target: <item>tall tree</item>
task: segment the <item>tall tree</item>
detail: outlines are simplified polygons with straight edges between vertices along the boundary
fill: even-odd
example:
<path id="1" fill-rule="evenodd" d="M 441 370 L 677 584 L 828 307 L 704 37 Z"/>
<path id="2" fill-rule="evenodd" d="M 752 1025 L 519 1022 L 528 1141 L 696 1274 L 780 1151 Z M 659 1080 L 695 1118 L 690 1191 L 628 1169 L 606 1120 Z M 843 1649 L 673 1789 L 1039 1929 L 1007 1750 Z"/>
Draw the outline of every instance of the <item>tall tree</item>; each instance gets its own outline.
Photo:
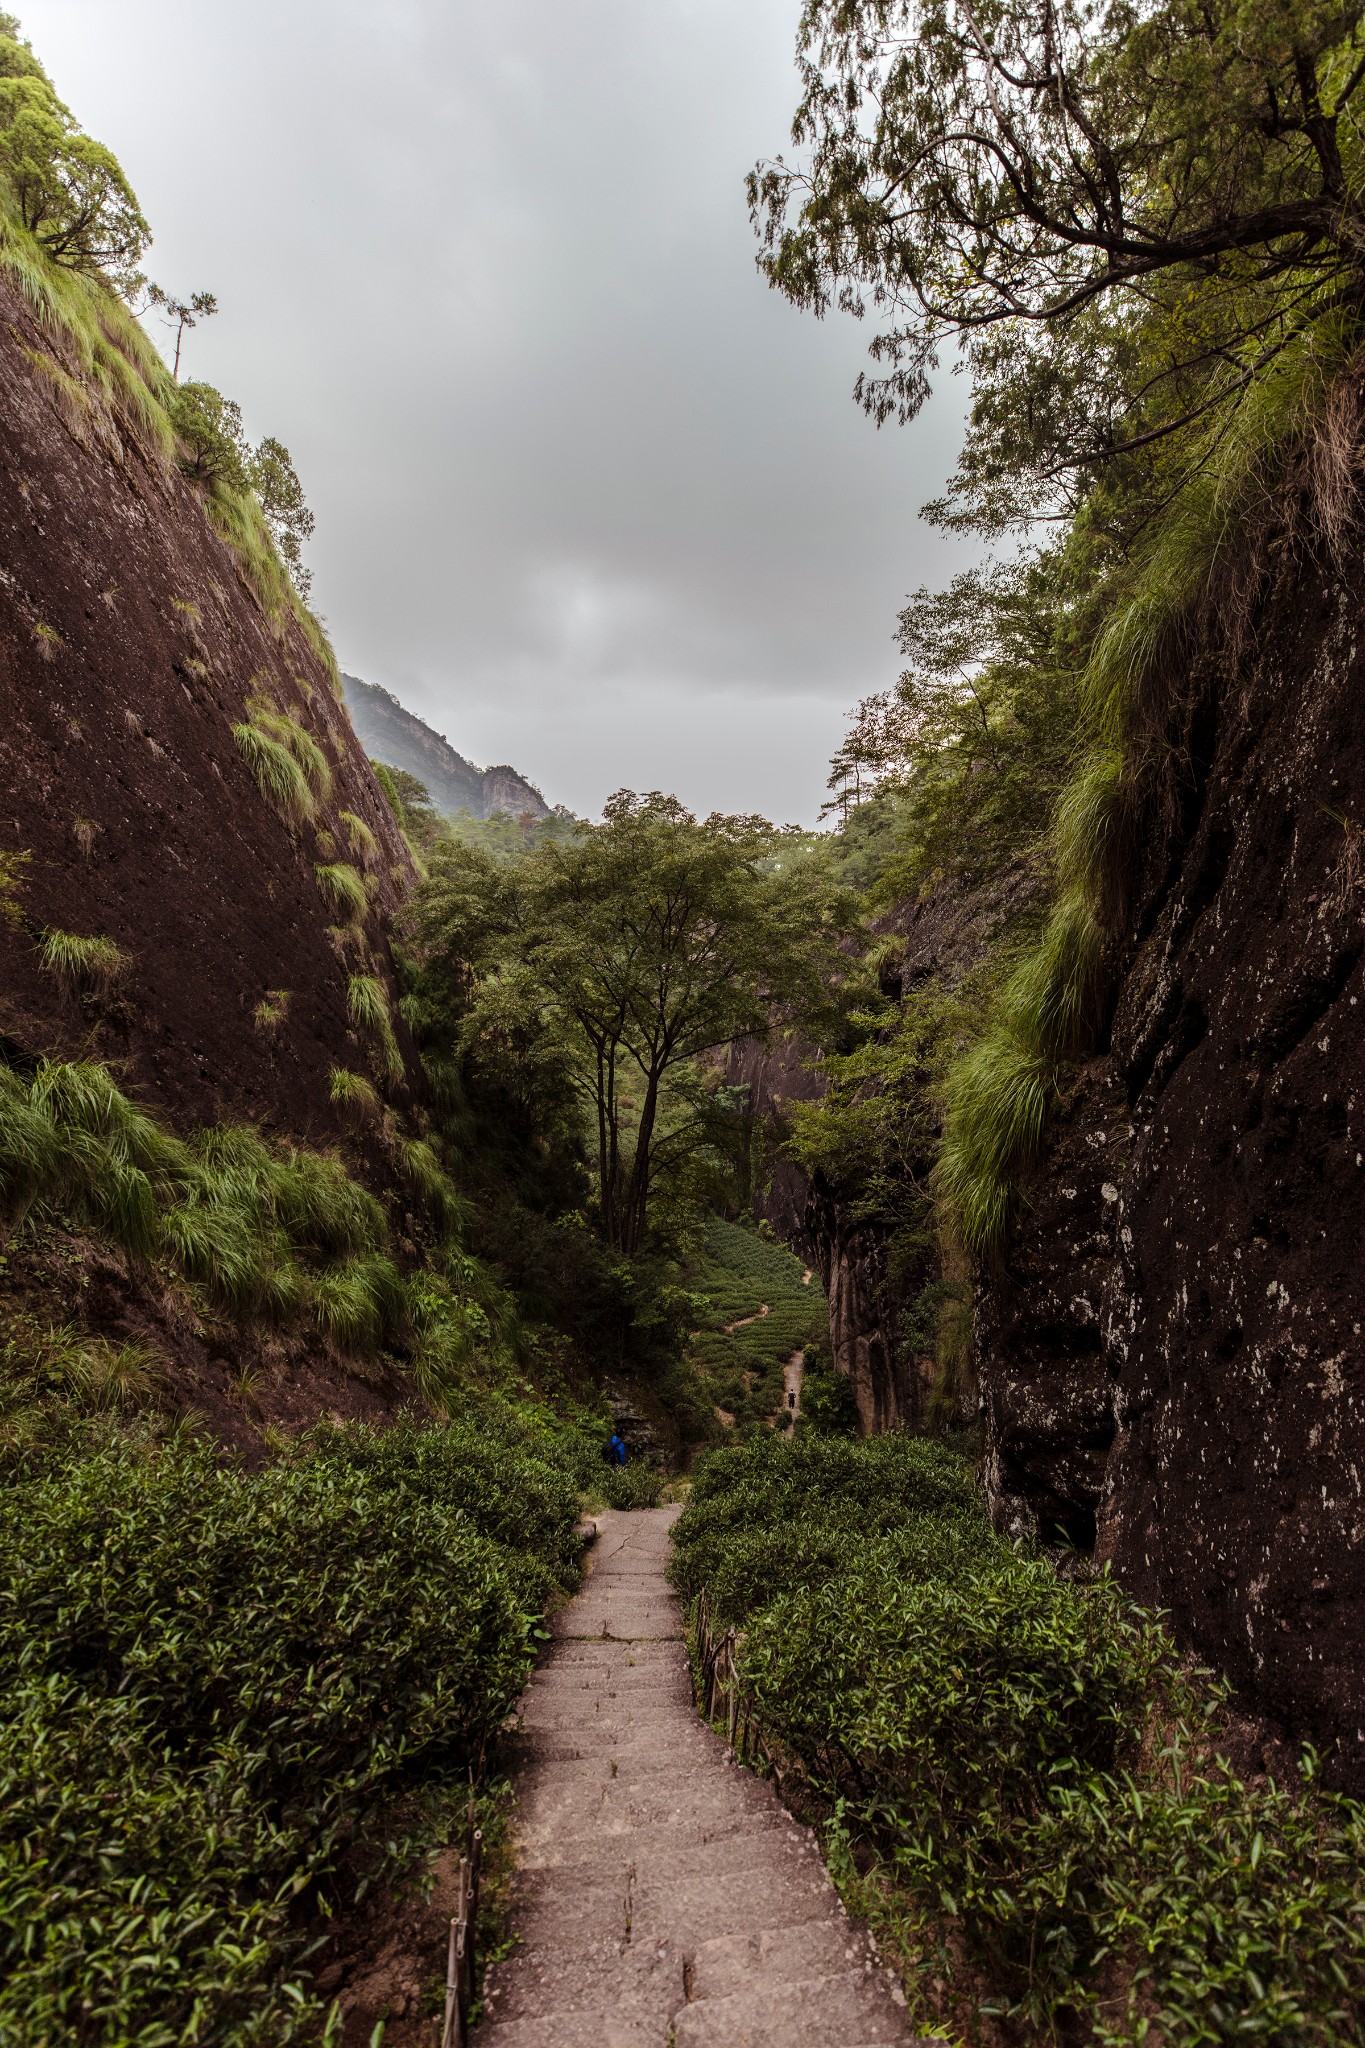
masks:
<path id="1" fill-rule="evenodd" d="M 816 863 L 796 857 L 790 840 L 759 818 L 714 816 L 700 822 L 673 797 L 619 792 L 605 807 L 603 824 L 570 840 L 544 844 L 517 865 L 499 865 L 467 847 L 448 847 L 435 862 L 417 921 L 430 982 L 507 1029 L 508 1009 L 539 1012 L 543 1029 L 564 1050 L 564 1070 L 587 1112 L 604 1237 L 615 1249 L 631 1255 L 645 1244 L 652 1194 L 661 1176 L 710 1139 L 710 1123 L 687 1082 L 698 1058 L 748 1034 L 765 1035 L 778 1015 L 824 1001 L 833 953 L 848 913 Z"/>

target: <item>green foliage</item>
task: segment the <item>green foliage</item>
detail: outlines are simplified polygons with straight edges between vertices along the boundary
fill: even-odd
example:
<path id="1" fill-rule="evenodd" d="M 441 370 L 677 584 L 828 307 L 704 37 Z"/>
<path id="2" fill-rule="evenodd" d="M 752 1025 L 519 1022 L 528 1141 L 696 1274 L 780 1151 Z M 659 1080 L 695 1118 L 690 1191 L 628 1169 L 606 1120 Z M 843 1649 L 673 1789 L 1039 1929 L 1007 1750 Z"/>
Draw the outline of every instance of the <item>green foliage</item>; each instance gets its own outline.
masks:
<path id="1" fill-rule="evenodd" d="M 818 862 L 782 861 L 783 837 L 759 819 L 716 816 L 700 823 L 672 797 L 621 792 L 605 806 L 603 826 L 542 847 L 517 863 L 501 863 L 472 846 L 446 842 L 435 849 L 414 919 L 423 971 L 418 993 L 469 1041 L 519 1041 L 515 1059 L 547 1069 L 552 1089 L 571 1088 L 596 1156 L 598 1204 L 603 1234 L 611 1249 L 632 1256 L 645 1247 L 652 1192 L 712 1140 L 695 1081 L 694 1062 L 741 1035 L 766 1033 L 777 1009 L 824 1001 L 824 982 L 847 908 Z"/>
<path id="2" fill-rule="evenodd" d="M 49 928 L 40 943 L 39 958 L 42 969 L 62 982 L 72 994 L 108 995 L 116 984 L 126 976 L 132 964 L 131 956 L 105 935 L 84 936 Z"/>
<path id="3" fill-rule="evenodd" d="M 268 733 L 255 719 L 233 725 L 234 741 L 266 798 L 289 823 L 300 825 L 312 819 L 316 813 L 317 799 L 302 768 L 290 749 Z"/>
<path id="4" fill-rule="evenodd" d="M 311 586 L 312 576 L 302 560 L 302 545 L 314 532 L 315 518 L 307 504 L 288 449 L 275 437 L 266 437 L 249 456 L 246 463 L 246 477 L 260 505 L 272 537 L 300 599 L 306 602 Z"/>
<path id="5" fill-rule="evenodd" d="M 620 1511 L 631 1511 L 659 1506 L 666 1482 L 665 1474 L 659 1466 L 642 1459 L 633 1459 L 624 1466 L 609 1466 L 600 1480 L 600 1490 L 608 1508 Z"/>
<path id="6" fill-rule="evenodd" d="M 57 97 L 40 63 L 18 36 L 18 24 L 8 15 L 0 17 L 0 168 L 13 193 L 23 225 L 53 262 L 75 270 L 130 278 L 152 235 L 129 184 L 112 152 L 84 133 Z"/>
<path id="7" fill-rule="evenodd" d="M 349 1354 L 367 1354 L 386 1345 L 410 1349 L 414 1333 L 410 1289 L 388 1257 L 388 1225 L 382 1207 L 333 1157 L 300 1148 L 272 1149 L 249 1127 L 217 1127 L 179 1142 L 122 1094 L 100 1065 L 43 1062 L 30 1079 L 0 1065 L 0 1213 L 17 1224 L 31 1213 L 86 1223 L 141 1259 L 163 1258 L 232 1312 L 278 1320 L 309 1316 L 319 1331 Z M 463 1212 L 449 1186 L 428 1180 L 423 1195 L 439 1233 L 450 1233 Z M 411 1173 L 429 1167 L 420 1155 Z"/>
<path id="8" fill-rule="evenodd" d="M 798 1436 L 794 1444 L 766 1431 L 740 1444 L 708 1452 L 695 1477 L 686 1511 L 675 1528 L 672 1575 L 685 1595 L 707 1590 L 718 1620 L 741 1622 L 783 1592 L 821 1583 L 830 1573 L 844 1569 L 862 1545 L 893 1537 L 960 1550 L 964 1556 L 987 1555 L 995 1544 L 963 1461 L 939 1444 L 891 1433 L 859 1442 Z"/>
<path id="9" fill-rule="evenodd" d="M 347 864 L 317 864 L 314 869 L 315 878 L 330 908 L 338 917 L 357 924 L 363 923 L 369 911 L 369 900 L 363 877 L 358 870 Z"/>
<path id="10" fill-rule="evenodd" d="M 285 989 L 272 989 L 255 1005 L 252 1013 L 255 1026 L 265 1036 L 274 1037 L 287 1018 L 292 997 L 292 991 Z"/>
<path id="11" fill-rule="evenodd" d="M 206 383 L 188 382 L 176 388 L 168 409 L 170 421 L 184 450 L 183 465 L 188 475 L 203 483 L 244 489 L 247 485 L 249 452 L 245 437 L 240 406 Z"/>
<path id="12" fill-rule="evenodd" d="M 828 1308 L 817 1275 L 804 1285 L 802 1262 L 781 1245 L 715 1217 L 707 1222 L 702 1238 L 699 1271 L 689 1278 L 689 1290 L 703 1313 L 688 1336 L 684 1361 L 699 1379 L 708 1408 L 722 1408 L 741 1425 L 760 1423 L 783 1408 L 783 1365 L 795 1353 L 815 1344 L 828 1332 Z"/>
<path id="13" fill-rule="evenodd" d="M 372 830 L 364 820 L 351 811 L 343 810 L 338 813 L 338 823 L 345 832 L 350 850 L 358 859 L 367 864 L 377 858 L 379 849 L 377 840 Z"/>
<path id="14" fill-rule="evenodd" d="M 364 1119 L 378 1119 L 382 1111 L 382 1103 L 372 1083 L 365 1077 L 347 1069 L 333 1067 L 329 1074 L 329 1097 L 335 1105 L 349 1109 Z"/>
<path id="15" fill-rule="evenodd" d="M 393 1029 L 387 989 L 378 976 L 359 974 L 349 977 L 347 995 L 348 1011 L 358 1031 L 369 1039 L 385 1076 L 391 1080 L 400 1080 L 404 1072 L 403 1058 Z"/>
<path id="16" fill-rule="evenodd" d="M 767 1437 L 707 1456 L 677 1529 L 674 1574 L 685 1594 L 707 1590 L 716 1618 L 743 1623 L 739 1671 L 767 1739 L 832 1817 L 826 1833 L 836 1872 L 913 1963 L 906 1984 L 924 2017 L 933 1980 L 951 1987 L 946 2019 L 977 2009 L 1008 2019 L 1031 2039 L 1136 2043 L 1158 2037 L 1171 2048 L 1247 2040 L 1347 2046 L 1365 2018 L 1365 1898 L 1359 1870 L 1365 1811 L 1312 1789 L 1242 1784 L 1218 1751 L 1219 1691 L 1181 1665 L 1165 1635 L 1107 1580 L 1069 1580 L 991 1533 L 965 1465 L 944 1448 L 904 1437 L 853 1443 Z"/>
<path id="17" fill-rule="evenodd" d="M 871 344 L 879 373 L 860 384 L 860 397 L 877 418 L 918 411 L 944 346 L 963 350 L 976 387 L 970 431 L 946 515 L 998 527 L 1085 499 L 1098 466 L 1181 461 L 1165 440 L 1190 421 L 1226 420 L 1256 374 L 1306 321 L 1332 316 L 1350 294 L 1362 183 L 1358 116 L 1363 28 L 1355 11 L 1281 1 L 1250 11 L 1230 0 L 1198 10 L 1172 0 L 1138 13 L 1007 0 L 983 18 L 952 0 L 807 0 L 800 31 L 804 92 L 793 130 L 809 159 L 760 166 L 749 183 L 770 282 L 800 305 L 886 312 L 895 324 Z"/>
<path id="18" fill-rule="evenodd" d="M 323 1897 L 402 1863 L 404 1845 L 379 1833 L 346 1876 L 342 1852 L 367 1840 L 386 1804 L 422 1775 L 475 1762 L 519 1693 L 530 1663 L 533 1621 L 549 1589 L 570 1581 L 576 1492 L 553 1447 L 491 1409 L 448 1431 L 320 1431 L 285 1462 L 243 1474 L 182 1437 L 158 1447 L 118 1441 L 79 1457 L 57 1458 L 6 1491 L 0 1510 L 0 1674 L 8 1705 L 0 1756 L 0 2036 L 31 2041 L 79 2038 L 106 2046 L 315 2041 L 324 2015 L 308 1984 L 308 1922 Z"/>

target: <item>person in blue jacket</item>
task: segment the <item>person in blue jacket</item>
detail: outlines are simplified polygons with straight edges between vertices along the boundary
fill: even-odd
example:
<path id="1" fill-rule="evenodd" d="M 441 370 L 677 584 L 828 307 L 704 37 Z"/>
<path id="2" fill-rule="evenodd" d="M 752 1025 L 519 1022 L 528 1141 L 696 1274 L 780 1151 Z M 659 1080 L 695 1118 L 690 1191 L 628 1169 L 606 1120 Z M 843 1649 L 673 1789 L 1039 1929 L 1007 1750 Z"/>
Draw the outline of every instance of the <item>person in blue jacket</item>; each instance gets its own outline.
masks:
<path id="1" fill-rule="evenodd" d="M 614 1431 L 610 1439 L 609 1454 L 612 1463 L 619 1467 L 624 1467 L 626 1460 L 626 1446 L 623 1439 Z"/>

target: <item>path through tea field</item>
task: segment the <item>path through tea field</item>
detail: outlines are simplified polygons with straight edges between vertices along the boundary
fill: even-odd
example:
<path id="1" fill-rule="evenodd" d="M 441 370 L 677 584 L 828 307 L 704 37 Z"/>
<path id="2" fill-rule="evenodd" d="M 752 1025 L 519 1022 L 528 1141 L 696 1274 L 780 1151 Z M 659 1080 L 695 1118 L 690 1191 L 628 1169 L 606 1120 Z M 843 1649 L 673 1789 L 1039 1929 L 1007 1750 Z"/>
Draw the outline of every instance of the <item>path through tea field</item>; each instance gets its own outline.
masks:
<path id="1" fill-rule="evenodd" d="M 739 1767 L 694 1709 L 679 1601 L 664 1575 L 675 1508 L 606 1515 L 584 1588 L 554 1623 L 555 1639 L 523 1702 L 518 1780 L 519 1947 L 490 1971 L 486 2017 L 476 2037 L 477 2048 L 829 2048 L 865 2048 L 914 2040 L 894 1984 L 842 1908 L 809 1831 L 793 1821 L 768 1783 Z"/>

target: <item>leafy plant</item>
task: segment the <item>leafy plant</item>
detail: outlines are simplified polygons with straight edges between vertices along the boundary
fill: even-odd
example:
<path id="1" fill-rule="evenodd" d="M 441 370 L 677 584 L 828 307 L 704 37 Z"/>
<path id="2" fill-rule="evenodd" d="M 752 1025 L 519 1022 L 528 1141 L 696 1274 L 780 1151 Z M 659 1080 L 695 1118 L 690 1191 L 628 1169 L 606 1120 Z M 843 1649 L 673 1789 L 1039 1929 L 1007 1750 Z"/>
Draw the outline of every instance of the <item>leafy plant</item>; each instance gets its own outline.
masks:
<path id="1" fill-rule="evenodd" d="M 1105 1577 L 1068 1579 L 989 1530 L 966 1465 L 943 1447 L 901 1436 L 856 1443 L 767 1436 L 707 1455 L 675 1533 L 674 1575 L 685 1594 L 706 1589 L 715 1618 L 741 1623 L 740 1682 L 790 1788 L 803 1783 L 825 1813 L 833 1867 L 911 1964 L 906 1986 L 920 2014 L 969 2020 L 973 2007 L 1043 2040 L 1086 2038 L 1116 2048 L 1159 2037 L 1172 2048 L 1248 2040 L 1348 2048 L 1365 2016 L 1365 1896 L 1360 1875 L 1365 1809 L 1317 1791 L 1311 1756 L 1300 1788 L 1242 1784 L 1220 1751 L 1220 1689 L 1181 1664 L 1164 1632 Z M 930 1982 L 948 1986 L 947 2004 L 934 2008 Z"/>
<path id="2" fill-rule="evenodd" d="M 112 152 L 84 133 L 58 98 L 39 62 L 18 35 L 18 23 L 8 14 L 0 15 L 0 166 L 14 194 L 23 224 L 53 262 L 81 271 L 130 276 L 151 236 L 129 184 Z"/>
<path id="3" fill-rule="evenodd" d="M 525 1683 L 535 1615 L 551 1589 L 572 1579 L 576 1486 L 553 1440 L 489 1409 L 451 1431 L 320 1431 L 283 1460 L 247 1474 L 181 1435 L 159 1445 L 124 1439 L 46 1464 L 0 1499 L 0 1678 L 7 1700 L 0 1759 L 0 2035 L 34 2041 L 79 2037 L 93 2044 L 290 2043 L 317 2039 L 325 2014 L 308 1982 L 310 1902 L 400 1867 L 411 1849 L 374 1828 L 385 1805 L 428 1773 L 473 1765 Z"/>

